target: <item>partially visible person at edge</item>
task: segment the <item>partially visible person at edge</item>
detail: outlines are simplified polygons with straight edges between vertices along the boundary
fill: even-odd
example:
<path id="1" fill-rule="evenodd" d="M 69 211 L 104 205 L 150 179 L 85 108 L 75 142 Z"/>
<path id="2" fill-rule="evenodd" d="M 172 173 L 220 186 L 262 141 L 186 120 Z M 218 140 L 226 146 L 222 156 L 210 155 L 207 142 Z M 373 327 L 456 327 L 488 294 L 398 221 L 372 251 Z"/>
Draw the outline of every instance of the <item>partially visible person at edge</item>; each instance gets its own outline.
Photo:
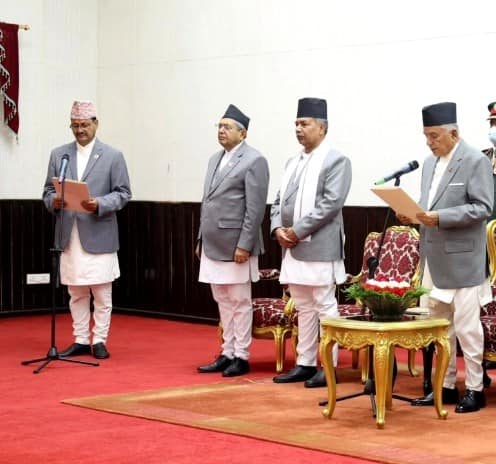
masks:
<path id="1" fill-rule="evenodd" d="M 275 383 L 303 382 L 307 388 L 327 386 L 324 370 L 317 368 L 317 361 L 320 319 L 338 316 L 338 305 L 335 294 L 336 284 L 342 283 L 347 279 L 344 264 L 344 230 L 342 210 L 351 185 L 352 173 L 350 160 L 332 147 L 328 136 L 327 101 L 317 98 L 301 98 L 298 103 L 295 125 L 296 138 L 303 147 L 302 151 L 287 162 L 279 191 L 271 209 L 271 233 L 281 245 L 283 255 L 280 278 L 280 283 L 287 283 L 298 314 L 298 337 L 296 366 L 288 372 L 274 377 Z M 338 348 L 335 344 L 332 361 L 337 365 Z"/>
<path id="2" fill-rule="evenodd" d="M 486 264 L 486 241 L 485 237 L 486 221 L 493 209 L 493 187 L 492 170 L 488 158 L 475 148 L 468 145 L 459 135 L 455 103 L 444 102 L 424 107 L 422 111 L 425 140 L 432 153 L 425 159 L 422 171 L 420 205 L 425 211 L 416 215 L 420 225 L 420 242 L 421 264 L 423 274 L 422 285 L 431 290 L 426 300 L 432 317 L 449 319 L 448 332 L 451 354 L 442 389 L 443 403 L 456 404 L 455 413 L 470 413 L 485 407 L 486 401 L 483 389 L 483 331 L 480 319 L 480 307 L 492 300 Z M 457 337 L 463 354 L 466 370 L 464 395 L 460 398 L 456 383 L 456 343 Z M 413 406 L 434 405 L 433 392 L 411 401 Z M 398 214 L 399 221 L 405 225 L 411 222 L 410 218 Z"/>
<path id="3" fill-rule="evenodd" d="M 492 167 L 493 178 L 494 184 L 494 196 L 495 202 L 492 213 L 488 221 L 491 220 L 496 219 L 496 102 L 493 102 L 488 105 L 489 114 L 488 118 L 489 124 L 489 128 L 488 137 L 493 147 L 483 150 L 483 152 L 488 158 L 491 163 Z"/>
<path id="4" fill-rule="evenodd" d="M 251 283 L 258 280 L 258 256 L 263 253 L 261 226 L 265 212 L 269 180 L 269 170 L 267 161 L 262 154 L 245 142 L 250 119 L 234 105 L 230 105 L 218 124 L 218 142 L 223 148 L 210 158 L 205 179 L 196 254 L 200 259 L 199 282 L 210 283 L 213 296 L 218 305 L 223 334 L 222 352 L 212 363 L 196 368 L 201 373 L 221 372 L 224 377 L 240 376 L 250 371 L 249 361 L 253 315 L 251 295 Z"/>
<path id="5" fill-rule="evenodd" d="M 107 341 L 111 321 L 112 301 L 112 283 L 120 274 L 117 252 L 119 245 L 116 211 L 121 210 L 131 198 L 130 183 L 125 159 L 120 151 L 101 142 L 96 136 L 99 123 L 95 106 L 91 101 L 74 101 L 70 116 L 70 125 L 75 141 L 54 149 L 51 154 L 43 194 L 43 200 L 47 209 L 56 215 L 55 246 L 62 250 L 60 262 L 61 283 L 68 286 L 70 298 L 69 305 L 73 322 L 74 343 L 58 355 L 65 357 L 91 354 L 98 359 L 108 358 Z M 81 203 L 85 211 L 77 212 L 64 209 L 61 215 L 62 201 L 56 194 L 52 179 L 59 176 L 63 158 L 68 157 L 66 178 L 87 183 L 91 197 Z M 94 300 L 93 337 L 90 331 L 90 300 L 92 294 Z"/>

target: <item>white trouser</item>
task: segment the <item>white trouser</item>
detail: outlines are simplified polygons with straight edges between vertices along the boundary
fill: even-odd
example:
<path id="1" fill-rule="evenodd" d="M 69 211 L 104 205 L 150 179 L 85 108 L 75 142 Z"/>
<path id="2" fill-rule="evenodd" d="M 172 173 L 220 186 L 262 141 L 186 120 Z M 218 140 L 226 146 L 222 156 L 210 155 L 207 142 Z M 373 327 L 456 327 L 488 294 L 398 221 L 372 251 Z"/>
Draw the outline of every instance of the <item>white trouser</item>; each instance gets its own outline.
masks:
<path id="1" fill-rule="evenodd" d="M 319 340 L 320 320 L 329 317 L 338 317 L 339 314 L 337 301 L 335 295 L 335 285 L 317 286 L 309 286 L 305 285 L 289 284 L 290 294 L 294 301 L 298 316 L 298 333 L 297 356 L 297 364 L 304 366 L 317 366 L 317 359 Z M 333 360 L 334 366 L 337 366 L 338 354 L 338 346 L 336 343 L 333 348 Z"/>
<path id="2" fill-rule="evenodd" d="M 85 344 L 90 344 L 90 294 L 93 294 L 93 304 L 94 308 L 93 317 L 94 322 L 93 333 L 93 344 L 102 342 L 106 343 L 110 326 L 112 306 L 112 282 L 94 285 L 76 285 L 78 286 L 69 285 L 68 290 L 70 297 L 69 305 L 73 321 L 73 333 L 76 343 Z"/>
<path id="3" fill-rule="evenodd" d="M 443 386 L 447 388 L 454 388 L 456 383 L 456 339 L 458 338 L 464 358 L 466 374 L 465 381 L 466 389 L 482 391 L 483 387 L 483 373 L 482 364 L 484 345 L 483 331 L 480 319 L 480 304 L 478 286 L 456 290 L 454 298 L 451 304 L 443 303 L 433 299 L 429 298 L 430 313 L 432 317 L 447 318 L 450 323 L 448 331 L 451 352 L 449 365 L 445 376 Z"/>
<path id="4" fill-rule="evenodd" d="M 223 334 L 222 355 L 232 359 L 235 357 L 245 360 L 249 360 L 249 349 L 252 338 L 252 328 L 253 312 L 251 296 L 251 282 L 240 284 L 211 284 L 213 297 L 217 303 L 219 308 L 220 319 L 222 324 Z"/>

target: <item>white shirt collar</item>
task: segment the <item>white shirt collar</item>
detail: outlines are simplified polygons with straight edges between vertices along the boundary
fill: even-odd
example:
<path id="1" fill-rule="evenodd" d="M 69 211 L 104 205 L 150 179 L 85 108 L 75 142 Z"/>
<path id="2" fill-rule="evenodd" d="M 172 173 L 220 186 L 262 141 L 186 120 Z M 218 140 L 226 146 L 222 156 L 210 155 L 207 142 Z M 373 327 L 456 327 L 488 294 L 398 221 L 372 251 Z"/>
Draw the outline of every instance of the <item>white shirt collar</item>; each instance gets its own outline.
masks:
<path id="1" fill-rule="evenodd" d="M 92 141 L 85 146 L 81 146 L 80 144 L 76 142 L 77 149 L 77 153 L 83 155 L 81 156 L 89 157 L 93 150 L 96 141 L 96 137 L 94 137 Z"/>
<path id="2" fill-rule="evenodd" d="M 452 158 L 454 153 L 458 147 L 460 143 L 460 141 L 458 141 L 454 146 L 451 151 L 447 155 L 443 157 L 439 157 L 439 162 L 441 162 L 447 165 Z"/>

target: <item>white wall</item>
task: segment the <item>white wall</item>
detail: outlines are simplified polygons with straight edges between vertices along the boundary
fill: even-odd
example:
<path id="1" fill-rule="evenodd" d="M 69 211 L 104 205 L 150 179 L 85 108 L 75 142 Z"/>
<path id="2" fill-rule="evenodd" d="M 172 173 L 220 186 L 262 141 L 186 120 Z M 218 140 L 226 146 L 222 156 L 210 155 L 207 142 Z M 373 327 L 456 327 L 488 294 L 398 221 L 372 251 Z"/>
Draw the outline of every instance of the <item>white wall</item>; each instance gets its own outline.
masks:
<path id="1" fill-rule="evenodd" d="M 336 146 L 352 158 L 355 180 L 347 204 L 382 204 L 368 190 L 373 181 L 413 159 L 422 160 L 427 153 L 422 134 L 421 107 L 427 104 L 448 100 L 457 101 L 462 134 L 472 143 L 482 148 L 487 146 L 486 104 L 496 99 L 491 59 L 496 38 L 494 2 L 432 1 L 423 0 L 409 3 L 390 0 L 349 2 L 321 0 L 303 2 L 295 0 L 192 0 L 170 1 L 146 0 L 109 0 L 100 2 L 99 101 L 105 125 L 101 133 L 133 154 L 132 167 L 135 199 L 199 201 L 207 158 L 217 147 L 214 125 L 230 102 L 236 104 L 252 118 L 248 141 L 269 157 L 272 176 L 269 202 L 274 198 L 285 160 L 299 149 L 292 130 L 299 97 L 314 96 L 326 98 L 329 104 L 330 134 Z M 417 173 L 401 182 L 414 196 L 419 182 Z"/>
<path id="2" fill-rule="evenodd" d="M 70 139 L 66 118 L 73 97 L 96 97 L 100 116 L 99 138 L 124 150 L 129 167 L 135 200 L 200 201 L 207 158 L 218 149 L 214 125 L 229 103 L 234 103 L 252 118 L 248 141 L 268 157 L 271 169 L 270 203 L 275 195 L 286 159 L 299 151 L 293 128 L 298 98 L 309 96 L 327 98 L 331 134 L 335 146 L 351 158 L 355 175 L 347 205 L 382 205 L 369 190 L 373 181 L 416 158 L 420 163 L 428 152 L 422 136 L 421 109 L 424 105 L 448 100 L 457 102 L 461 132 L 468 142 L 481 148 L 487 147 L 487 103 L 496 101 L 494 53 L 496 38 L 496 6 L 493 1 L 423 0 L 408 3 L 391 0 L 362 1 L 312 0 L 94 0 L 83 4 L 75 0 L 17 1 L 9 18 L 2 4 L 15 3 L 0 0 L 1 20 L 32 24 L 33 30 L 20 33 L 22 50 L 21 133 L 19 146 L 7 144 L 5 133 L 0 131 L 0 198 L 38 198 L 50 147 Z M 402 178 L 402 185 L 415 197 L 418 191 L 419 175 L 418 171 Z M 33 163 L 28 186 L 18 182 L 26 173 L 20 166 L 27 162 Z"/>
<path id="3" fill-rule="evenodd" d="M 69 126 L 70 107 L 74 98 L 96 99 L 98 71 L 97 66 L 97 45 L 98 15 L 97 0 L 86 0 L 82 2 L 75 0 L 0 0 L 0 21 L 18 24 L 27 24 L 32 28 L 28 31 L 19 30 L 20 66 L 20 97 L 19 106 L 20 126 L 18 144 L 6 125 L 0 124 L 0 198 L 22 199 L 27 198 L 40 198 L 45 177 L 50 149 L 73 139 Z"/>

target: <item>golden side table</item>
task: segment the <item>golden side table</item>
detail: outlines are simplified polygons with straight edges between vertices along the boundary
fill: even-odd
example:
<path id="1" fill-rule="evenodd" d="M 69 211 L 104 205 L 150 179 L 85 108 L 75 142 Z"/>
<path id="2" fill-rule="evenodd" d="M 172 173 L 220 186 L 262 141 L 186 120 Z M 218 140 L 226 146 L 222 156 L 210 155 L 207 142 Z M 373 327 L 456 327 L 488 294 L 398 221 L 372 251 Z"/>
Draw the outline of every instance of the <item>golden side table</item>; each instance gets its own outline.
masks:
<path id="1" fill-rule="evenodd" d="M 427 346 L 433 342 L 437 350 L 437 356 L 434 385 L 434 401 L 437 414 L 440 419 L 446 419 L 448 412 L 442 408 L 442 386 L 450 355 L 450 350 L 447 332 L 449 322 L 445 319 L 423 318 L 418 319 L 410 318 L 406 320 L 391 322 L 377 322 L 358 317 L 343 318 L 328 318 L 321 321 L 322 331 L 320 345 L 320 354 L 326 376 L 328 396 L 327 406 L 321 413 L 330 420 L 334 411 L 336 403 L 336 387 L 334 367 L 332 356 L 332 347 L 336 343 L 345 348 L 357 350 L 369 346 L 373 346 L 373 359 L 376 401 L 376 423 L 378 428 L 384 428 L 385 422 L 385 409 L 392 409 L 392 380 L 394 356 L 394 347 L 398 346 L 408 349 L 419 349 Z"/>

